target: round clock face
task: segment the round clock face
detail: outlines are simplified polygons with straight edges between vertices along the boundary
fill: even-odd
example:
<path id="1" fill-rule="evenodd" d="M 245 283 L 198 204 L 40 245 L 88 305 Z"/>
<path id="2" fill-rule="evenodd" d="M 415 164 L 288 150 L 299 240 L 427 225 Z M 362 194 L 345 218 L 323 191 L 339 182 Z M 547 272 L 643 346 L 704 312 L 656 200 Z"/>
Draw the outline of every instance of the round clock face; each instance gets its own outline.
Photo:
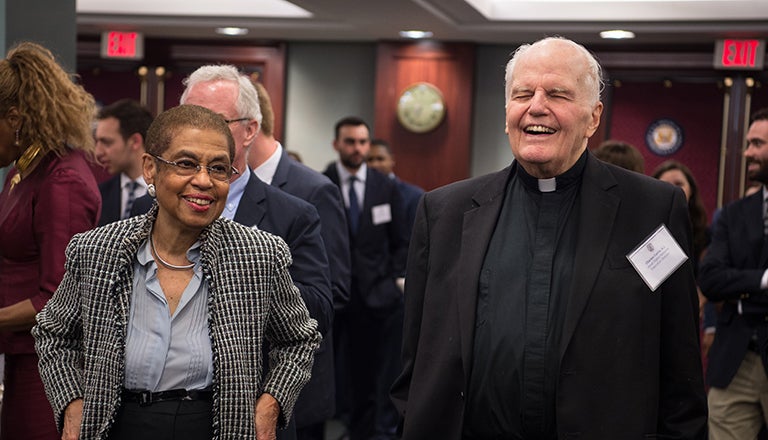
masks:
<path id="1" fill-rule="evenodd" d="M 435 129 L 442 121 L 445 115 L 445 106 L 441 92 L 433 85 L 426 83 L 418 83 L 407 87 L 400 96 L 397 106 L 397 116 L 400 123 L 408 130 L 417 133 L 424 133 Z"/>

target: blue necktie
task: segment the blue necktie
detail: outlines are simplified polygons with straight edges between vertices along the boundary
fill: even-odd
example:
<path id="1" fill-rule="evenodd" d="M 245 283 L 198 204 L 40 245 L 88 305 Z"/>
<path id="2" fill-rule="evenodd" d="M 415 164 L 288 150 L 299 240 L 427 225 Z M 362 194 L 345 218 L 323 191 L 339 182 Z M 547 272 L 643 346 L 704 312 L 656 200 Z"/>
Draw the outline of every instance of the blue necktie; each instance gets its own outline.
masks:
<path id="1" fill-rule="evenodd" d="M 128 189 L 127 201 L 126 202 L 125 209 L 121 218 L 125 219 L 130 217 L 131 210 L 135 199 L 135 191 L 138 187 L 138 183 L 134 181 L 130 181 L 126 185 Z"/>
<path id="2" fill-rule="evenodd" d="M 357 233 L 359 223 L 360 211 L 359 203 L 356 192 L 354 187 L 354 183 L 358 180 L 356 176 L 351 176 L 349 179 L 349 190 L 348 194 L 349 198 L 349 224 L 350 230 L 353 235 Z"/>

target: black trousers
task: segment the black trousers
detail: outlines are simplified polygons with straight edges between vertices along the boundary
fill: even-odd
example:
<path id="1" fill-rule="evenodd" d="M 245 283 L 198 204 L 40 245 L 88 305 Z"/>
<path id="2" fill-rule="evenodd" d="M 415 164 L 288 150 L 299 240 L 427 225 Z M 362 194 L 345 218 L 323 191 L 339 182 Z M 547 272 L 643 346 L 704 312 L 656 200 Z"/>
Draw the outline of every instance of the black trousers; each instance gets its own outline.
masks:
<path id="1" fill-rule="evenodd" d="M 123 402 L 109 436 L 109 440 L 134 440 L 138 439 L 153 440 L 210 440 L 212 436 L 212 401 L 208 399 L 201 400 L 173 400 L 154 403 L 143 407 L 137 402 Z"/>

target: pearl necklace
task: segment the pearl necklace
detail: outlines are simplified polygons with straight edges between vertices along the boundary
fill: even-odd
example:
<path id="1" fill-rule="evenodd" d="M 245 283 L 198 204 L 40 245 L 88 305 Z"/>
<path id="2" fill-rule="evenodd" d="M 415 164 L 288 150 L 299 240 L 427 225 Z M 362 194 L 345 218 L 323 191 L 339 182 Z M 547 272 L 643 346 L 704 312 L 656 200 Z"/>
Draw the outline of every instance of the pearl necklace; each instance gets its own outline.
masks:
<path id="1" fill-rule="evenodd" d="M 172 270 L 186 270 L 194 267 L 196 263 L 192 263 L 187 265 L 176 265 L 169 263 L 163 259 L 156 250 L 155 247 L 154 242 L 152 238 L 152 231 L 150 231 L 149 240 L 152 252 L 159 262 L 164 266 Z"/>

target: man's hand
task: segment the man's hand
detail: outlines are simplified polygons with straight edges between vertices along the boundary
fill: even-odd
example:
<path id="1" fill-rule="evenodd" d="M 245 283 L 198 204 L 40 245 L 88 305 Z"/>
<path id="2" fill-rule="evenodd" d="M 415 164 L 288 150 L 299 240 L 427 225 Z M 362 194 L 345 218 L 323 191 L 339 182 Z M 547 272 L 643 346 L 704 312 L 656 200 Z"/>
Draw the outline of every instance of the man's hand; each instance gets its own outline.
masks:
<path id="1" fill-rule="evenodd" d="M 69 403 L 65 410 L 64 419 L 64 426 L 62 432 L 62 440 L 76 440 L 79 438 L 83 409 L 83 399 L 79 398 Z"/>
<path id="2" fill-rule="evenodd" d="M 280 412 L 280 408 L 276 399 L 269 394 L 265 393 L 258 398 L 256 403 L 255 414 L 255 420 L 256 436 L 257 440 L 275 440 L 278 417 Z"/>

